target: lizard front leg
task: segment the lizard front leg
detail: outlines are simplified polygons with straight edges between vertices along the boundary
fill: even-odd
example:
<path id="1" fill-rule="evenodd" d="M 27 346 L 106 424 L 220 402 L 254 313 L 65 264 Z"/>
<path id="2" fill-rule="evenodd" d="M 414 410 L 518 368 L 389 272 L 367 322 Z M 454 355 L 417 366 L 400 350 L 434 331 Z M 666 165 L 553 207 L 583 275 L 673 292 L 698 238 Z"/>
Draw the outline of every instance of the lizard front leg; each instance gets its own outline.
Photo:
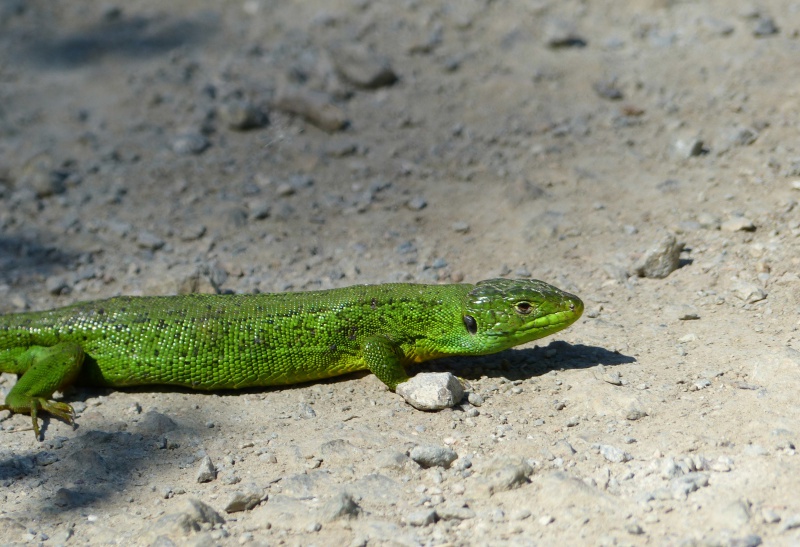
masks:
<path id="1" fill-rule="evenodd" d="M 394 392 L 398 384 L 407 381 L 409 378 L 402 363 L 404 356 L 402 349 L 385 336 L 376 335 L 368 338 L 363 347 L 363 356 L 367 368 L 389 387 Z"/>
<path id="2" fill-rule="evenodd" d="M 52 400 L 52 394 L 64 388 L 74 381 L 79 372 L 85 356 L 83 349 L 78 343 L 64 342 L 50 347 L 40 346 L 33 346 L 26 348 L 13 349 L 0 355 L 0 370 L 14 372 L 21 375 L 6 397 L 5 404 L 0 405 L 0 410 L 8 410 L 14 413 L 31 414 L 36 439 L 40 439 L 40 431 L 37 417 L 39 409 L 45 411 L 69 423 L 73 423 L 73 408 L 68 404 Z"/>

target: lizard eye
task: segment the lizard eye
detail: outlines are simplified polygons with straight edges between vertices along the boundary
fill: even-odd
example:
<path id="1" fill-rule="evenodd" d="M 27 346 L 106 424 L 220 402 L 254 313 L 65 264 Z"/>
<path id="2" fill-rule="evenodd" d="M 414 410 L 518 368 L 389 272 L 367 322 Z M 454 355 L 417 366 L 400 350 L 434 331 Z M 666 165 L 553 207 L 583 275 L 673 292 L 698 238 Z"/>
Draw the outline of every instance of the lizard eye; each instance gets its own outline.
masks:
<path id="1" fill-rule="evenodd" d="M 473 316 L 468 315 L 464 315 L 463 320 L 464 324 L 468 332 L 473 335 L 477 333 L 477 323 Z"/>
<path id="2" fill-rule="evenodd" d="M 529 314 L 532 310 L 532 307 L 530 303 L 525 301 L 524 301 L 517 303 L 515 306 L 516 311 L 521 314 L 525 315 Z"/>

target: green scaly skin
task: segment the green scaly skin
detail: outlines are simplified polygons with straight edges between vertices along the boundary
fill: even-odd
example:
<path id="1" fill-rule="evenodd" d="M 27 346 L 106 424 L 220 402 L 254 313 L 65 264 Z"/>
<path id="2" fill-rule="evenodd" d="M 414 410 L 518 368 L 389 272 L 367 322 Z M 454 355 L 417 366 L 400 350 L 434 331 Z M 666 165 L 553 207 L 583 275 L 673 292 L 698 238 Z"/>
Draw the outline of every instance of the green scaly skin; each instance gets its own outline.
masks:
<path id="1" fill-rule="evenodd" d="M 299 293 L 243 295 L 193 295 L 158 297 L 120 297 L 78 304 L 50 311 L 14 314 L 0 317 L 0 371 L 20 375 L 0 409 L 31 414 L 36 438 L 40 438 L 37 413 L 41 409 L 71 423 L 73 412 L 70 405 L 52 400 L 53 393 L 71 384 L 114 387 L 161 384 L 208 390 L 284 385 L 326 378 L 366 369 L 370 370 L 392 390 L 408 379 L 404 366 L 443 356 L 470 356 L 490 354 L 552 334 L 574 323 L 583 312 L 582 300 L 541 281 L 494 279 L 472 284 L 431 285 L 403 284 L 363 285 L 330 290 Z"/>

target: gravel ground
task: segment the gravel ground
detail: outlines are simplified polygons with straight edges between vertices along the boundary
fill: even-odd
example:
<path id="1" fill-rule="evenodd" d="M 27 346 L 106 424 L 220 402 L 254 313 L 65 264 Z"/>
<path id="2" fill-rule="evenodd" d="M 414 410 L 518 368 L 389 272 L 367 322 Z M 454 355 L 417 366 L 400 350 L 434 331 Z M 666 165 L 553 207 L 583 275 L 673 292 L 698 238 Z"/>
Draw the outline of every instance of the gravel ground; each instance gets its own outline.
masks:
<path id="1" fill-rule="evenodd" d="M 126 3 L 1 0 L 0 5 L 0 313 L 42 309 L 116 295 L 312 290 L 360 283 L 473 281 L 498 276 L 539 278 L 583 297 L 587 310 L 582 321 L 540 344 L 482 358 L 444 360 L 419 367 L 421 371 L 451 371 L 470 383 L 471 396 L 451 411 L 418 412 L 368 374 L 287 388 L 211 394 L 174 390 L 73 390 L 64 395 L 78 410 L 77 428 L 46 420 L 43 442 L 34 442 L 28 417 L 0 413 L 0 544 L 241 545 L 791 545 L 800 543 L 800 406 L 800 206 L 800 93 L 800 3 L 791 1 L 557 0 L 246 2 L 132 0 Z M 7 374 L 0 381 L 0 396 L 15 382 Z"/>

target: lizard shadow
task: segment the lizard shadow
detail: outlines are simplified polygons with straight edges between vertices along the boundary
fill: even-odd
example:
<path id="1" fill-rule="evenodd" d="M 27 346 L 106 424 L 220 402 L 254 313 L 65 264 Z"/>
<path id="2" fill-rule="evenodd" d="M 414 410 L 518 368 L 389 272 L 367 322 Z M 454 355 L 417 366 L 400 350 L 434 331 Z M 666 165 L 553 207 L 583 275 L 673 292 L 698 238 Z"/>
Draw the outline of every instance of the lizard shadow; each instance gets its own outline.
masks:
<path id="1" fill-rule="evenodd" d="M 31 484 L 30 489 L 38 494 L 28 497 L 26 508 L 18 510 L 11 517 L 21 517 L 20 524 L 26 521 L 25 516 L 29 510 L 43 523 L 59 522 L 64 514 L 79 513 L 87 507 L 94 507 L 105 500 L 117 498 L 132 484 L 140 485 L 158 476 L 159 465 L 154 464 L 154 454 L 163 450 L 168 463 L 183 468 L 194 456 L 196 440 L 202 432 L 186 423 L 176 424 L 170 417 L 154 410 L 142 415 L 138 423 L 130 427 L 126 422 L 107 423 L 102 429 L 90 429 L 73 437 L 46 435 L 52 417 L 45 417 L 42 429 L 45 438 L 37 447 L 22 452 L 0 449 L 0 487 L 6 488 L 18 483 Z M 162 484 L 160 495 L 171 497 L 170 489 Z M 19 434 L 31 435 L 30 429 L 19 429 Z M 6 431 L 4 435 L 14 434 Z"/>
<path id="2" fill-rule="evenodd" d="M 550 370 L 584 369 L 600 365 L 613 366 L 635 362 L 635 358 L 597 346 L 592 346 L 581 344 L 571 344 L 561 341 L 552 341 L 548 346 L 506 350 L 496 354 L 474 357 L 450 357 L 428 362 L 411 370 L 411 374 L 423 371 L 428 372 L 448 372 L 468 380 L 476 380 L 482 377 L 497 378 L 504 378 L 508 380 L 525 380 L 545 374 Z"/>
<path id="3" fill-rule="evenodd" d="M 48 489 L 40 489 L 42 495 L 30 499 L 31 508 L 45 519 L 81 510 L 118 496 L 129 485 L 156 480 L 160 472 L 155 461 L 163 460 L 179 467 L 195 466 L 198 440 L 209 434 L 203 427 L 201 418 L 191 419 L 183 412 L 175 412 L 178 424 L 164 413 L 151 411 L 140 415 L 134 423 L 124 420 L 106 423 L 101 429 L 90 429 L 78 434 L 72 438 L 48 436 L 47 429 L 52 418 L 46 416 L 43 425 L 45 440 L 36 448 L 20 454 L 0 449 L 0 487 L 7 487 L 19 482 L 47 483 Z M 544 374 L 550 370 L 584 369 L 599 365 L 612 366 L 634 362 L 634 358 L 601 347 L 555 341 L 546 346 L 508 350 L 501 353 L 478 357 L 452 357 L 430 361 L 409 370 L 412 375 L 421 372 L 450 372 L 469 381 L 484 377 L 523 380 Z M 294 385 L 206 393 L 167 386 L 146 386 L 118 390 L 133 393 L 171 392 L 225 396 L 303 388 L 312 383 L 338 383 L 369 375 L 367 370 L 324 380 Z M 68 399 L 73 402 L 86 400 L 109 391 L 104 388 L 80 388 L 71 392 Z M 169 497 L 168 487 L 161 484 L 160 495 Z M 163 457 L 153 457 L 163 449 Z"/>

